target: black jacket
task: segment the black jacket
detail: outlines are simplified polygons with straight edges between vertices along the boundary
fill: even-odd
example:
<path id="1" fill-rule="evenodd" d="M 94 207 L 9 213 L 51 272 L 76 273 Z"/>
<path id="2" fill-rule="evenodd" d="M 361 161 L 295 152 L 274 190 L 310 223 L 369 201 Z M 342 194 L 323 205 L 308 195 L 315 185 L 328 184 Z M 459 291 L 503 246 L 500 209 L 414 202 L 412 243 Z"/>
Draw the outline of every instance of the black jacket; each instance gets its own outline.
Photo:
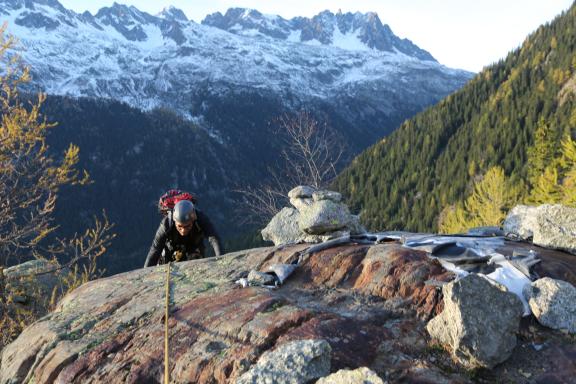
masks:
<path id="1" fill-rule="evenodd" d="M 148 253 L 144 267 L 157 265 L 164 250 L 164 258 L 163 262 L 174 261 L 176 252 L 180 252 L 184 256 L 182 260 L 190 260 L 204 257 L 204 238 L 208 238 L 216 256 L 220 255 L 222 249 L 220 243 L 220 239 L 208 217 L 197 209 L 197 218 L 191 231 L 185 236 L 181 236 L 176 229 L 175 225 L 170 217 L 165 217 L 160 224 Z"/>

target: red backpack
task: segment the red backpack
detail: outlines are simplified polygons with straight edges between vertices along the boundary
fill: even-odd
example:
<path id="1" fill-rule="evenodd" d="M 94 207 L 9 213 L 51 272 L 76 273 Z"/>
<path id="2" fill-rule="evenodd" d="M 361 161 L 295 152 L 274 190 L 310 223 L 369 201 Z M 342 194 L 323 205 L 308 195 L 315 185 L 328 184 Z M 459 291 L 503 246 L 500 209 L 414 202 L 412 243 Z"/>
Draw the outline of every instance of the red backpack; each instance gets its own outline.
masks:
<path id="1" fill-rule="evenodd" d="M 170 211 L 171 213 L 176 203 L 182 200 L 190 200 L 193 204 L 197 204 L 197 198 L 193 195 L 189 193 L 180 190 L 172 189 L 163 194 L 160 198 L 158 203 L 158 207 L 159 211 L 162 215 L 167 216 Z"/>

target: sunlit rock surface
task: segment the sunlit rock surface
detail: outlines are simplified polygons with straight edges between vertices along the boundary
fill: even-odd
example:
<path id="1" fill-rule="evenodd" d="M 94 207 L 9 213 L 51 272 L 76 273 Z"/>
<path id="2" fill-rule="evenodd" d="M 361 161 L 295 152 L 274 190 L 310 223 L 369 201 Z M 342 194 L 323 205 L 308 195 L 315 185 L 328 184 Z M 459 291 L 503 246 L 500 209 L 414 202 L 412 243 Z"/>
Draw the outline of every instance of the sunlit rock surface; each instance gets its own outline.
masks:
<path id="1" fill-rule="evenodd" d="M 219 257 L 180 263 L 173 266 L 171 292 L 169 373 L 173 383 L 232 383 L 252 368 L 264 353 L 273 351 L 290 342 L 301 340 L 325 340 L 331 347 L 330 372 L 367 367 L 387 382 L 431 382 L 462 383 L 469 382 L 467 374 L 452 362 L 448 354 L 433 347 L 425 328 L 427 321 L 441 312 L 443 304 L 440 286 L 455 277 L 425 251 L 412 249 L 395 240 L 376 245 L 345 244 L 306 255 L 309 244 L 248 250 Z M 165 267 L 159 266 L 125 273 L 85 284 L 64 298 L 55 311 L 25 329 L 18 339 L 3 350 L 0 362 L 0 383 L 64 383 L 161 382 L 164 368 L 164 289 Z M 520 327 L 523 343 L 515 348 L 510 359 L 486 374 L 518 381 L 518 366 L 529 369 L 533 379 L 559 380 L 576 374 L 572 361 L 576 348 L 565 335 L 526 320 Z M 261 287 L 241 288 L 235 281 L 248 275 L 250 270 L 267 271 L 272 264 L 292 264 L 298 260 L 299 265 L 282 286 L 274 290 Z M 541 275 L 575 282 L 574 256 L 557 251 L 539 250 L 543 261 L 534 268 Z M 532 247 L 523 243 L 505 242 L 498 251 L 506 253 L 521 247 Z M 532 343 L 545 346 L 538 352 L 533 349 Z"/>

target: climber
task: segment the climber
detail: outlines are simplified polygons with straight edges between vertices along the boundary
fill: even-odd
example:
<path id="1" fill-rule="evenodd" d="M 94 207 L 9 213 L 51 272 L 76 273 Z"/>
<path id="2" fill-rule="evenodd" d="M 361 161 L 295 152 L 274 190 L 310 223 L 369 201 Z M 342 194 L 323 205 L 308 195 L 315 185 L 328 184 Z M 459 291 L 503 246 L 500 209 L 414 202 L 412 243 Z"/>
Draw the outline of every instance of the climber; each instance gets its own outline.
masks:
<path id="1" fill-rule="evenodd" d="M 195 207 L 194 203 L 188 200 L 181 200 L 176 203 L 173 210 L 163 218 L 157 231 L 145 262 L 145 267 L 166 263 L 172 261 L 180 261 L 191 260 L 205 257 L 204 238 L 207 238 L 213 248 L 215 256 L 219 256 L 222 252 L 222 248 L 220 244 L 220 239 L 208 217 Z"/>

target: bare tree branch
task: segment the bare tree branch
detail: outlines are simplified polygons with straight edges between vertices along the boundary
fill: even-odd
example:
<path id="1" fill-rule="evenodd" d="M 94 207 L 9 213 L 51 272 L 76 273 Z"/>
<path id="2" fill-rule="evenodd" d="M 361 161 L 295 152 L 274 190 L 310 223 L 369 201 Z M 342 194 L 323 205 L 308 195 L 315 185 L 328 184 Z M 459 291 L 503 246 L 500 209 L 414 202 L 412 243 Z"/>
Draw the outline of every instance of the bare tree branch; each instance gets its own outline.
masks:
<path id="1" fill-rule="evenodd" d="M 284 114 L 277 119 L 277 133 L 284 138 L 285 146 L 281 153 L 281 165 L 275 169 L 269 168 L 269 181 L 257 187 L 251 186 L 243 186 L 235 189 L 241 196 L 242 202 L 240 216 L 244 222 L 261 225 L 270 220 L 288 202 L 287 193 L 297 185 L 307 185 L 320 189 L 326 187 L 337 174 L 336 166 L 340 160 L 344 152 L 343 146 L 329 130 L 325 124 L 321 124 L 311 116 L 309 112 L 302 111 L 294 115 Z"/>

